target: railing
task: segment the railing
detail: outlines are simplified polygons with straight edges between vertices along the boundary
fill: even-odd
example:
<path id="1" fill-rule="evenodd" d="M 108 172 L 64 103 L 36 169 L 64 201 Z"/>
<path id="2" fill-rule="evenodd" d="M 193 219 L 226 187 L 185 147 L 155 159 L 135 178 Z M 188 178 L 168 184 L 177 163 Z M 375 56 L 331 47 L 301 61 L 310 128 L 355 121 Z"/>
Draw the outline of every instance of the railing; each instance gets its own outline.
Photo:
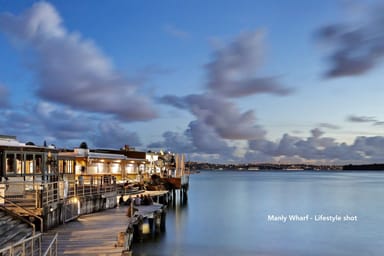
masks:
<path id="1" fill-rule="evenodd" d="M 41 197 L 42 203 L 41 205 L 43 206 L 52 204 L 52 203 L 60 201 L 59 186 L 59 182 L 52 182 L 50 183 L 44 183 L 41 185 L 43 189 L 41 191 L 42 195 Z"/>
<path id="2" fill-rule="evenodd" d="M 35 183 L 34 184 L 26 182 L 10 182 L 6 185 L 11 189 L 5 192 L 5 197 L 11 201 L 16 201 L 24 199 L 27 199 L 34 202 L 34 208 L 38 209 L 57 202 L 61 202 L 65 198 L 69 198 L 77 196 L 81 197 L 106 194 L 107 193 L 116 191 L 116 184 L 101 183 L 96 180 L 92 182 L 83 182 L 77 185 L 74 180 L 67 182 L 61 181 L 57 182 L 43 183 L 39 184 Z M 29 187 L 29 191 L 25 189 Z"/>
<path id="3" fill-rule="evenodd" d="M 5 197 L 10 200 L 13 201 L 25 200 L 34 201 L 33 206 L 37 209 L 54 202 L 58 202 L 60 199 L 60 182 L 44 182 L 40 183 L 31 181 L 19 181 L 15 182 L 6 182 L 7 188 L 5 191 Z"/>
<path id="4" fill-rule="evenodd" d="M 58 234 L 57 232 L 48 246 L 44 253 L 42 253 L 42 234 L 40 233 L 38 234 L 11 245 L 0 250 L 0 256 L 18 256 L 20 255 L 25 256 L 58 256 Z"/>
<path id="5" fill-rule="evenodd" d="M 11 204 L 11 205 L 16 207 L 16 208 L 20 209 L 26 213 L 27 213 L 32 216 L 40 220 L 40 231 L 43 232 L 43 227 L 44 227 L 43 223 L 43 219 L 39 216 L 37 215 L 33 212 L 15 203 L 8 199 L 1 196 L 0 196 L 7 204 Z M 22 218 L 24 221 L 33 227 L 33 235 L 35 232 L 35 225 L 32 223 L 28 221 L 23 218 Z M 14 214 L 20 217 L 20 218 L 22 217 L 15 213 Z M 8 212 L 10 210 L 6 208 Z"/>
<path id="6" fill-rule="evenodd" d="M 52 240 L 48 247 L 42 256 L 54 256 L 58 255 L 58 233 L 56 233 L 56 234 Z"/>
<path id="7" fill-rule="evenodd" d="M 98 177 L 92 176 L 84 176 L 81 181 L 69 180 L 71 181 L 45 182 L 41 183 L 25 181 L 7 182 L 7 188 L 5 191 L 5 206 L 14 211 L 15 212 L 25 213 L 40 220 L 41 228 L 39 230 L 44 231 L 43 219 L 42 217 L 44 213 L 43 210 L 46 206 L 49 209 L 54 209 L 57 207 L 56 203 L 64 203 L 73 200 L 78 200 L 83 197 L 104 196 L 108 197 L 116 195 L 117 191 L 117 185 L 111 178 L 107 179 L 102 176 Z"/>
<path id="8" fill-rule="evenodd" d="M 89 185 L 83 184 L 85 185 L 77 185 L 76 189 L 77 195 L 77 196 L 82 197 L 97 195 L 102 195 L 111 192 L 116 192 L 116 185 Z"/>
<path id="9" fill-rule="evenodd" d="M 18 255 L 29 256 L 33 256 L 37 255 L 40 256 L 42 252 L 41 251 L 41 233 L 38 234 L 33 236 L 29 238 L 23 240 L 19 242 L 2 249 L 0 249 L 0 255 L 5 256 L 14 256 Z"/>
<path id="10" fill-rule="evenodd" d="M 79 177 L 79 181 L 78 182 L 75 186 L 75 195 L 79 197 L 83 197 L 97 195 L 101 195 L 112 192 L 116 192 L 117 188 L 117 187 L 116 183 L 111 180 L 112 176 L 99 176 L 85 175 Z"/>

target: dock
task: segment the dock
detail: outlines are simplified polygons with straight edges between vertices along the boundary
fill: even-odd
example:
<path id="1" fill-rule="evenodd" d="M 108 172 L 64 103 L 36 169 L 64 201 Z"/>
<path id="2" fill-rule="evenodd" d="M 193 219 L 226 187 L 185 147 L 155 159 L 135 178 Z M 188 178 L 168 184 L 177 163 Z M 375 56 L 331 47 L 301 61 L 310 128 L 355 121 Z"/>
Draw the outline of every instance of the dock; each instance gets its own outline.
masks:
<path id="1" fill-rule="evenodd" d="M 121 247 L 116 247 L 118 235 L 120 232 L 124 232 L 128 224 L 128 218 L 126 215 L 127 207 L 117 207 L 119 208 L 110 209 L 87 215 L 81 216 L 77 219 L 62 225 L 44 234 L 45 237 L 53 236 L 54 234 L 58 233 L 58 255 L 115 255 L 121 256 L 123 248 Z"/>
<path id="2" fill-rule="evenodd" d="M 82 215 L 75 220 L 59 226 L 56 228 L 44 233 L 43 239 L 50 240 L 56 233 L 58 234 L 57 247 L 58 255 L 115 255 L 121 256 L 124 248 L 119 242 L 119 236 L 122 232 L 126 232 L 128 226 L 137 224 L 137 218 L 131 218 L 127 217 L 128 206 L 122 206 L 113 209 L 109 209 L 98 212 L 92 214 Z M 142 218 L 147 218 L 154 219 L 153 214 L 162 208 L 160 205 L 151 205 L 149 206 L 136 206 L 138 215 Z M 168 191 L 147 191 L 136 195 L 148 195 L 158 200 L 162 196 L 168 194 Z M 165 225 L 165 215 L 160 224 Z M 138 239 L 142 239 L 141 235 Z"/>
<path id="3" fill-rule="evenodd" d="M 156 236 L 165 230 L 166 206 L 178 200 L 186 203 L 189 178 L 184 162 L 185 156 L 169 152 L 140 152 L 125 146 L 119 149 L 89 149 L 85 141 L 78 147 L 71 149 L 62 149 L 45 145 L 37 146 L 32 143 L 23 143 L 18 141 L 15 136 L 0 135 L 0 206 L 0 215 L 3 220 L 0 232 L 0 255 L 27 255 L 26 251 L 39 251 L 39 255 L 76 255 L 130 255 L 135 241 L 143 241 L 147 238 Z M 138 196 L 135 206 L 130 203 Z M 130 219 L 126 215 L 130 206 Z M 143 204 L 139 203 L 142 197 Z M 180 196 L 176 196 L 179 190 Z"/>

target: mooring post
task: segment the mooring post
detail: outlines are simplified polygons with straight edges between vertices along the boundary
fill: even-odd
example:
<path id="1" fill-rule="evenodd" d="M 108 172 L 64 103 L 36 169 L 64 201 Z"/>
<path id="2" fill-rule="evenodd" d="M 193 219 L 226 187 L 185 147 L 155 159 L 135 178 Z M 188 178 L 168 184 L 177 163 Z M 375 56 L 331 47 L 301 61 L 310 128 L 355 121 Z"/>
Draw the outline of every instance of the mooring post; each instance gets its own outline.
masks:
<path id="1" fill-rule="evenodd" d="M 160 231 L 163 232 L 165 231 L 166 227 L 166 211 L 163 209 L 162 208 L 160 219 L 161 217 L 160 222 Z"/>

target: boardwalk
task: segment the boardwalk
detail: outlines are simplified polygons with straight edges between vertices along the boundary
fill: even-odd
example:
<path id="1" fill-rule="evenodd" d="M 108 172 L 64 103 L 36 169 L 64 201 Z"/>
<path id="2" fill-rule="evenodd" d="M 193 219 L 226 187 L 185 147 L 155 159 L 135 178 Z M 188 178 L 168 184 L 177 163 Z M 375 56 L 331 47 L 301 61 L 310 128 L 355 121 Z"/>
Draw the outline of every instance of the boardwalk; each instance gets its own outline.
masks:
<path id="1" fill-rule="evenodd" d="M 58 254 L 61 255 L 118 255 L 120 256 L 123 249 L 122 247 L 116 247 L 118 233 L 125 231 L 128 219 L 126 215 L 127 207 L 121 207 L 79 217 L 78 219 L 60 226 L 53 230 L 49 231 L 50 234 L 58 233 Z"/>

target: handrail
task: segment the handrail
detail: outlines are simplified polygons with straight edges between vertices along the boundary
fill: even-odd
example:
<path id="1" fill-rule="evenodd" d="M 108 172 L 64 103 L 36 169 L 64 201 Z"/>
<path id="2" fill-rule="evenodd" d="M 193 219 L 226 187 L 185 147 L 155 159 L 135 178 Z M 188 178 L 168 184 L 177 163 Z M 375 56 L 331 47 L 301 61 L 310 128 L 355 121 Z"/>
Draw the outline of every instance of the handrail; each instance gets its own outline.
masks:
<path id="1" fill-rule="evenodd" d="M 18 219 L 19 219 L 24 222 L 31 226 L 32 226 L 33 230 L 32 236 L 33 235 L 34 237 L 35 233 L 35 224 L 34 224 L 28 220 L 24 218 L 16 213 L 10 210 L 3 206 L 0 206 L 0 208 L 7 212 L 9 214 L 10 214 Z M 0 197 L 2 197 L 1 195 Z"/>
<path id="2" fill-rule="evenodd" d="M 44 252 L 42 256 L 47 256 L 58 255 L 57 253 L 58 233 L 56 233 L 54 237 L 50 243 L 48 247 L 45 252 Z M 55 252 L 56 253 L 52 254 L 52 248 L 55 243 Z"/>
<path id="3" fill-rule="evenodd" d="M 39 249 L 39 255 L 41 255 L 41 238 L 42 234 L 40 233 L 38 234 L 23 240 L 11 245 L 4 248 L 0 249 L 0 255 L 4 255 L 5 252 L 9 252 L 7 255 L 13 256 L 14 254 L 14 248 L 18 247 L 18 246 L 22 245 L 23 250 L 23 254 L 21 255 L 27 255 L 25 251 L 26 247 L 25 246 L 26 243 L 32 240 L 33 243 L 36 240 L 34 239 L 39 239 L 39 246 L 38 251 Z M 34 255 L 34 252 L 32 248 L 32 255 Z M 32 243 L 32 247 L 33 249 L 33 245 Z"/>
<path id="4" fill-rule="evenodd" d="M 12 205 L 17 207 L 30 214 L 34 217 L 35 217 L 40 220 L 40 226 L 41 230 L 39 231 L 43 232 L 44 231 L 43 218 L 41 218 L 41 217 L 37 215 L 33 212 L 15 203 L 0 195 L 0 197 L 4 199 L 6 203 L 7 202 L 10 203 Z"/>

